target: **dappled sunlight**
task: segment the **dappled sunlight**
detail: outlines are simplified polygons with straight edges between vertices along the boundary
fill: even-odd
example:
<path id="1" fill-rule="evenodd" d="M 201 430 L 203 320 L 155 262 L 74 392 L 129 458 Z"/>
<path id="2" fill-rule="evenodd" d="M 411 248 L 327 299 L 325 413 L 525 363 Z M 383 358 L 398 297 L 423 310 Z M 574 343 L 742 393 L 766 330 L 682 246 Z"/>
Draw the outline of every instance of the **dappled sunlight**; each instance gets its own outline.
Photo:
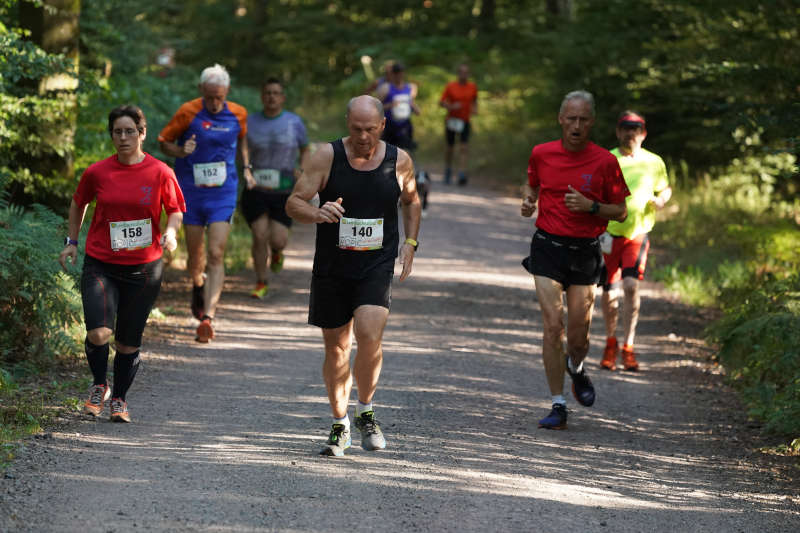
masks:
<path id="1" fill-rule="evenodd" d="M 445 272 L 420 269 L 414 273 L 416 279 L 422 279 L 443 282 L 457 282 L 472 283 L 488 285 L 495 285 L 501 287 L 514 287 L 531 289 L 533 284 L 532 277 L 528 274 L 518 274 L 520 275 L 492 273 L 472 270 L 449 270 Z"/>
<path id="2" fill-rule="evenodd" d="M 518 200 L 479 197 L 470 191 L 436 193 L 435 202 L 457 202 L 441 214 L 449 230 L 426 235 L 424 228 L 412 278 L 393 285 L 393 304 L 384 335 L 382 374 L 374 402 L 390 447 L 379 453 L 363 451 L 357 429 L 344 459 L 317 456 L 330 428 L 330 407 L 321 374 L 324 352 L 321 331 L 307 324 L 308 285 L 313 254 L 307 240 L 313 232 L 304 227 L 293 236 L 283 272 L 270 278 L 271 291 L 263 302 L 248 299 L 249 278 L 235 277 L 236 293 L 224 294 L 218 312 L 218 336 L 208 346 L 193 343 L 194 319 L 172 321 L 171 336 L 146 347 L 143 369 L 128 396 L 133 425 L 81 419 L 76 425 L 79 433 L 55 433 L 47 445 L 79 459 L 87 473 L 75 474 L 56 467 L 46 480 L 64 488 L 75 482 L 91 483 L 108 492 L 131 490 L 150 507 L 152 499 L 172 509 L 195 509 L 199 505 L 230 511 L 229 519 L 215 531 L 234 531 L 254 506 L 266 517 L 314 508 L 328 513 L 331 493 L 383 506 L 382 513 L 415 513 L 414 501 L 425 501 L 426 520 L 438 520 L 439 509 L 460 506 L 463 516 L 476 516 L 488 507 L 514 519 L 514 531 L 525 531 L 534 510 L 557 505 L 567 514 L 553 529 L 568 529 L 575 513 L 615 512 L 658 520 L 667 513 L 684 512 L 686 519 L 736 520 L 745 498 L 755 513 L 770 512 L 781 503 L 765 495 L 737 462 L 718 457 L 711 429 L 697 418 L 692 398 L 698 398 L 711 414 L 719 408 L 696 383 L 706 364 L 686 348 L 695 340 L 683 332 L 673 341 L 646 309 L 660 292 L 647 292 L 636 350 L 641 351 L 642 373 L 599 371 L 598 364 L 605 341 L 597 302 L 586 364 L 599 396 L 593 408 L 580 407 L 571 397 L 569 377 L 563 380 L 570 415 L 566 432 L 539 429 L 537 421 L 551 408 L 541 356 L 541 318 L 531 276 L 519 265 L 530 240 L 530 221 L 517 216 Z M 166 512 L 158 527 L 179 530 L 203 529 L 203 522 L 172 522 Z M 430 531 L 452 529 L 453 522 L 428 522 Z M 731 474 L 724 489 L 716 485 L 720 468 Z M 118 475 L 126 462 L 137 466 L 128 478 Z M 113 464 L 107 476 L 97 472 L 94 465 Z M 497 248 L 474 247 L 474 242 L 497 242 Z M 167 491 L 166 479 L 186 489 Z M 264 481 L 255 485 L 241 481 L 255 477 Z M 498 211 L 498 203 L 511 208 L 508 213 Z M 455 226 L 460 216 L 469 224 Z M 354 341 L 351 360 L 359 348 Z"/>

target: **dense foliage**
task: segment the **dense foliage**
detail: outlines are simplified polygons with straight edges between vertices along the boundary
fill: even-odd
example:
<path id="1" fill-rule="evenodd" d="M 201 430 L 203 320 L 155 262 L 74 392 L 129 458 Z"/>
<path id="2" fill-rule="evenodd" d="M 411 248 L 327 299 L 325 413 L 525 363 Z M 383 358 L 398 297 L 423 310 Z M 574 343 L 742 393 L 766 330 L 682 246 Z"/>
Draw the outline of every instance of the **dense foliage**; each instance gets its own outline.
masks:
<path id="1" fill-rule="evenodd" d="M 758 287 L 750 286 L 746 292 L 728 304 L 725 317 L 710 329 L 712 337 L 720 346 L 720 362 L 730 370 L 730 376 L 741 390 L 753 416 L 766 421 L 768 430 L 787 435 L 800 436 L 800 275 L 796 273 L 785 279 L 767 279 Z"/>
<path id="2" fill-rule="evenodd" d="M 19 206 L 9 204 L 5 192 L 0 199 L 0 241 L 4 243 L 0 250 L 0 284 L 4 289 L 0 294 L 0 359 L 16 362 L 73 353 L 77 347 L 74 337 L 68 334 L 69 329 L 78 323 L 81 317 L 81 302 L 75 288 L 77 277 L 66 275 L 55 260 L 62 248 L 62 242 L 52 236 L 63 234 L 64 220 L 45 207 L 37 204 L 26 210 Z"/>
<path id="3" fill-rule="evenodd" d="M 47 53 L 26 38 L 30 32 L 17 26 L 17 2 L 13 0 L 1 0 L 0 5 L 0 174 L 5 188 L 11 192 L 14 200 L 28 203 L 40 201 L 54 206 L 66 196 L 69 187 L 61 168 L 49 168 L 41 163 L 67 156 L 73 148 L 69 125 L 74 118 L 74 107 L 69 98 L 60 92 L 40 90 L 40 84 L 46 77 L 59 74 L 69 76 L 72 71 L 71 61 L 61 55 Z"/>
<path id="4" fill-rule="evenodd" d="M 723 176 L 696 184 L 690 191 L 679 191 L 672 205 L 678 212 L 655 226 L 652 237 L 659 247 L 666 250 L 677 261 L 658 270 L 656 276 L 692 304 L 720 307 L 724 317 L 708 328 L 709 339 L 719 347 L 718 360 L 726 369 L 730 382 L 740 390 L 752 416 L 765 421 L 769 431 L 800 438 L 800 352 L 800 325 L 800 231 L 790 214 L 798 212 L 796 202 L 776 201 L 769 182 L 761 179 L 761 174 L 773 175 L 774 169 L 751 168 L 746 172 L 741 170 L 742 162 L 734 161 Z"/>

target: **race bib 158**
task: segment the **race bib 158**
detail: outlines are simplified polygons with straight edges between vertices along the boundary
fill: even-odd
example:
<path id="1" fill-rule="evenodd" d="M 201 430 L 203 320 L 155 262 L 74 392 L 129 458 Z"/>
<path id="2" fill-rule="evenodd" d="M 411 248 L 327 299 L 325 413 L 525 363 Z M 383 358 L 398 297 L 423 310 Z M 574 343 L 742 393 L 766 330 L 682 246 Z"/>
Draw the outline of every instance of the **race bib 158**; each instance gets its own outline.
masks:
<path id="1" fill-rule="evenodd" d="M 141 219 L 142 220 L 110 222 L 110 237 L 111 247 L 113 251 L 128 250 L 135 250 L 149 247 L 152 243 L 152 231 L 151 218 Z"/>

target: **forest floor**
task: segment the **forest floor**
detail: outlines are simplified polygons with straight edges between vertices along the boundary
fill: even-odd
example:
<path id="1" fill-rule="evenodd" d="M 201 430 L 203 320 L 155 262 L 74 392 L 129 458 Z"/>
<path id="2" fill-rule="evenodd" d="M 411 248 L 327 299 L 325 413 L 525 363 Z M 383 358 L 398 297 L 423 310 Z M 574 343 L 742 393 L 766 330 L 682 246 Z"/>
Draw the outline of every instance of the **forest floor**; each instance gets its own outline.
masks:
<path id="1" fill-rule="evenodd" d="M 721 375 L 700 335 L 710 314 L 682 304 L 656 284 L 645 281 L 637 343 L 642 369 L 637 373 L 599 371 L 598 364 L 604 341 L 602 318 L 596 305 L 587 367 L 598 391 L 595 406 L 585 409 L 569 397 L 569 427 L 565 432 L 537 429 L 537 421 L 551 409 L 541 358 L 541 320 L 532 279 L 519 264 L 529 247 L 533 224 L 519 215 L 519 199 L 505 191 L 475 182 L 462 189 L 436 182 L 428 218 L 424 219 L 412 277 L 394 285 L 392 309 L 385 335 L 383 372 L 374 403 L 389 445 L 383 452 L 362 451 L 357 431 L 344 459 L 318 456 L 330 427 L 330 413 L 321 376 L 322 342 L 320 331 L 306 323 L 314 228 L 295 225 L 283 272 L 272 276 L 270 294 L 262 301 L 248 298 L 254 279 L 250 271 L 228 277 L 216 322 L 217 336 L 208 346 L 194 343 L 195 320 L 188 316 L 188 287 L 181 271 L 169 270 L 157 305 L 167 318 L 154 320 L 144 335 L 143 366 L 128 397 L 133 424 L 115 424 L 77 414 L 65 415 L 57 428 L 24 440 L 0 482 L 0 531 L 504 531 L 615 531 L 797 532 L 800 528 L 800 472 L 797 459 L 763 452 L 764 441 Z"/>

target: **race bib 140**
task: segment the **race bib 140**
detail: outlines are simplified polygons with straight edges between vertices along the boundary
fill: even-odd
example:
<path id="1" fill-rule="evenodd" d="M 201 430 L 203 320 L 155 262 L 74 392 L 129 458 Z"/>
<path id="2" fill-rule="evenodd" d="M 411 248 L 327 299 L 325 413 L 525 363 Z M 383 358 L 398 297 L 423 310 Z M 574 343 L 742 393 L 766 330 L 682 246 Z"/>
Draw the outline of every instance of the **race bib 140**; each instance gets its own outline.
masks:
<path id="1" fill-rule="evenodd" d="M 339 241 L 338 245 L 340 249 L 363 251 L 381 249 L 383 245 L 383 218 L 371 219 L 341 218 L 339 226 Z"/>

